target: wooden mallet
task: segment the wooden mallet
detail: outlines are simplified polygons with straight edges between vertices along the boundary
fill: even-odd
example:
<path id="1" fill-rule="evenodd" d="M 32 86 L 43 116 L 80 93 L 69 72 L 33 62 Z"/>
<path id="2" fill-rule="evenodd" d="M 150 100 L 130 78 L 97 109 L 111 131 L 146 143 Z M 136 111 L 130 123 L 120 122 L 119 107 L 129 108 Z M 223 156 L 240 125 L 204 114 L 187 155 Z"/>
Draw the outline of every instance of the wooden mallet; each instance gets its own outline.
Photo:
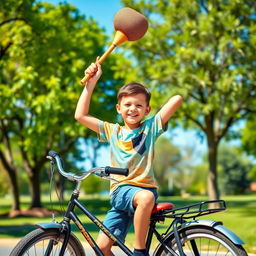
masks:
<path id="1" fill-rule="evenodd" d="M 97 62 L 101 64 L 104 60 L 117 46 L 126 41 L 134 41 L 138 40 L 142 37 L 143 37 L 146 32 L 148 28 L 148 23 L 146 17 L 140 13 L 128 7 L 126 7 L 121 9 L 115 14 L 114 19 L 115 36 L 111 45 L 100 58 Z M 81 81 L 81 84 L 84 85 L 90 78 L 90 77 L 87 73 Z"/>

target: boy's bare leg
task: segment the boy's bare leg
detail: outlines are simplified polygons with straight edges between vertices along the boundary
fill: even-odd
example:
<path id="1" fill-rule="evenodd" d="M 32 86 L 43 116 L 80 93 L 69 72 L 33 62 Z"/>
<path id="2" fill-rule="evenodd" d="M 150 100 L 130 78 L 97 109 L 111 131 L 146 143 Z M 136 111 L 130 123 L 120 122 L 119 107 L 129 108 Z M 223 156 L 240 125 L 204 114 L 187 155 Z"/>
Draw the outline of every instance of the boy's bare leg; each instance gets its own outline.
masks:
<path id="1" fill-rule="evenodd" d="M 151 213 L 155 203 L 155 199 L 154 195 L 151 191 L 145 190 L 144 190 L 137 192 L 133 200 L 133 204 L 136 209 L 134 215 L 134 219 L 135 241 L 135 248 L 138 249 L 145 249 L 146 247 L 146 238 L 149 226 L 150 219 Z"/>
<path id="2" fill-rule="evenodd" d="M 97 244 L 102 251 L 104 255 L 105 256 L 113 256 L 113 253 L 111 252 L 111 248 L 113 244 L 113 241 L 105 234 L 101 232 L 100 232 L 98 237 L 97 240 Z"/>

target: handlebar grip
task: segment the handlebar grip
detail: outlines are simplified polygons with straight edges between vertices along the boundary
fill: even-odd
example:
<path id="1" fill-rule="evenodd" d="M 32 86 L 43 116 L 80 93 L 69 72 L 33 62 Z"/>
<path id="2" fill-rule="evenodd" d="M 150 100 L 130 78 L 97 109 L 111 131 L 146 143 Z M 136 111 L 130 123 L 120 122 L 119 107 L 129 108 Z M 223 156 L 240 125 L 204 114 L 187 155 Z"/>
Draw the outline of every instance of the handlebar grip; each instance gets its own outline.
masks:
<path id="1" fill-rule="evenodd" d="M 108 174 L 114 174 L 128 176 L 129 170 L 128 168 L 117 168 L 108 166 L 106 167 L 105 168 L 105 173 Z"/>
<path id="2" fill-rule="evenodd" d="M 61 157 L 60 156 L 57 152 L 56 152 L 52 150 L 48 152 L 48 155 L 54 158 L 55 158 L 55 156 Z"/>
<path id="3" fill-rule="evenodd" d="M 48 152 L 48 156 L 50 156 L 53 162 L 53 163 L 57 164 L 58 168 L 61 171 L 59 172 L 64 171 L 63 166 L 63 164 L 62 159 L 59 153 L 55 151 L 51 150 Z M 63 175 L 62 172 L 61 174 Z"/>

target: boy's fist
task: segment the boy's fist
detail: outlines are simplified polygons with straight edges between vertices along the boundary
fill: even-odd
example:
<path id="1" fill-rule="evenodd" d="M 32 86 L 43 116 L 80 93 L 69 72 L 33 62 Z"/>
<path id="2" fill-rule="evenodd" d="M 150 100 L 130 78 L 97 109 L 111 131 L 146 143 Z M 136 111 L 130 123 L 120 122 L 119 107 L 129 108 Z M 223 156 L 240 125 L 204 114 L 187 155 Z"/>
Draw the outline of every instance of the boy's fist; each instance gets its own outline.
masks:
<path id="1" fill-rule="evenodd" d="M 94 81 L 96 82 L 100 77 L 102 73 L 101 65 L 97 62 L 99 58 L 98 56 L 95 63 L 91 63 L 91 65 L 86 69 L 84 73 L 90 77 L 88 81 Z"/>

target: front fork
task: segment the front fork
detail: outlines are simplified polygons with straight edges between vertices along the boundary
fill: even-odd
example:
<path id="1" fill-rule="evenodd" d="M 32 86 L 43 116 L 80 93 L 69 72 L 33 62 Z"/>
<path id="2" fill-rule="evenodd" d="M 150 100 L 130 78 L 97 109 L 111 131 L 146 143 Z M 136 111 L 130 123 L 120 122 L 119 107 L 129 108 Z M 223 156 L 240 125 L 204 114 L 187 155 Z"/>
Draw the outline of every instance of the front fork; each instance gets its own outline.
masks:
<path id="1" fill-rule="evenodd" d="M 70 220 L 70 212 L 71 214 L 75 206 L 74 200 L 78 198 L 80 192 L 76 191 L 72 193 L 72 196 L 70 201 L 68 207 L 67 211 L 65 212 L 64 219 L 60 224 L 62 225 L 62 231 L 61 229 L 60 234 L 63 233 L 64 235 L 64 240 L 60 251 L 59 256 L 63 256 L 65 252 L 70 236 L 71 231 Z"/>
<path id="2" fill-rule="evenodd" d="M 45 230 L 49 229 L 53 229 L 58 230 L 58 237 L 55 238 L 57 239 L 50 240 L 47 246 L 46 250 L 44 254 L 46 256 L 52 255 L 52 251 L 54 246 L 57 245 L 63 234 L 63 240 L 60 252 L 58 255 L 59 256 L 63 256 L 65 252 L 71 233 L 71 229 L 69 221 L 64 219 L 61 223 L 42 223 L 36 224 L 37 227 Z"/>
<path id="3" fill-rule="evenodd" d="M 65 220 L 64 221 L 63 220 L 61 224 L 63 227 L 63 229 L 64 230 L 60 231 L 60 235 L 63 231 L 64 235 L 64 240 L 62 244 L 61 250 L 60 251 L 59 256 L 63 256 L 65 252 L 68 242 L 70 237 L 71 229 L 69 221 Z"/>

